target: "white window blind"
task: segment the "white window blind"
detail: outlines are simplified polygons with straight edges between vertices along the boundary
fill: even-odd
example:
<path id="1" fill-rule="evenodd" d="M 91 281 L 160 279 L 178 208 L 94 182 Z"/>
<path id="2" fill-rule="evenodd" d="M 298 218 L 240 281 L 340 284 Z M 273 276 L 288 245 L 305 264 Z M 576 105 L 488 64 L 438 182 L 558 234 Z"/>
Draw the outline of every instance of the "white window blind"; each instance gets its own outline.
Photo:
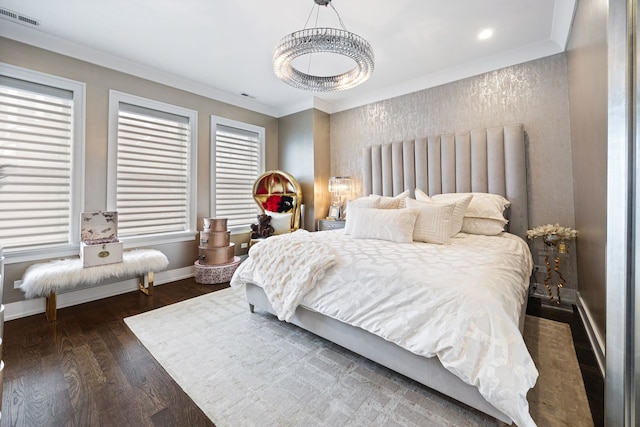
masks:
<path id="1" fill-rule="evenodd" d="M 245 227 L 256 222 L 256 215 L 260 212 L 253 198 L 253 185 L 256 180 L 263 172 L 263 142 L 261 133 L 253 130 L 249 130 L 212 122 L 215 127 L 214 157 L 215 169 L 213 188 L 215 193 L 214 204 L 215 217 L 228 218 L 228 227 Z"/>
<path id="2" fill-rule="evenodd" d="M 73 125 L 74 95 L 73 91 L 54 87 L 6 76 L 0 76 L 0 165 L 4 165 L 4 177 L 0 182 L 0 245 L 7 249 L 25 249 L 37 246 L 67 244 L 74 240 L 71 235 L 77 228 L 72 225 L 75 217 L 72 207 L 73 148 L 74 140 Z"/>
<path id="3" fill-rule="evenodd" d="M 118 108 L 117 137 L 116 207 L 118 213 L 118 237 L 149 235 L 184 231 L 189 229 L 190 205 L 190 118 L 175 114 L 121 102 Z"/>

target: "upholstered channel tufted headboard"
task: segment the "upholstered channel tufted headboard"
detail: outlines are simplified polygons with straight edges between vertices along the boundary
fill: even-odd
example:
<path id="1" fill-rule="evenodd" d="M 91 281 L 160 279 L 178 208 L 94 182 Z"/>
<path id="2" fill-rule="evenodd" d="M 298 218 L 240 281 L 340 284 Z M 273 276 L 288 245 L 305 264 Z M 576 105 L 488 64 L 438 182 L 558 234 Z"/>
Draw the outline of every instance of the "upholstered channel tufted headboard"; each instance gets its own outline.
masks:
<path id="1" fill-rule="evenodd" d="M 407 141 L 370 146 L 364 149 L 363 187 L 366 195 L 373 194 L 392 196 L 409 189 L 414 198 L 414 189 L 419 188 L 431 195 L 458 192 L 485 192 L 503 195 L 512 203 L 509 212 L 509 232 L 524 238 L 528 227 L 528 206 L 524 130 L 521 124 L 510 125 L 429 137 L 412 141 Z"/>

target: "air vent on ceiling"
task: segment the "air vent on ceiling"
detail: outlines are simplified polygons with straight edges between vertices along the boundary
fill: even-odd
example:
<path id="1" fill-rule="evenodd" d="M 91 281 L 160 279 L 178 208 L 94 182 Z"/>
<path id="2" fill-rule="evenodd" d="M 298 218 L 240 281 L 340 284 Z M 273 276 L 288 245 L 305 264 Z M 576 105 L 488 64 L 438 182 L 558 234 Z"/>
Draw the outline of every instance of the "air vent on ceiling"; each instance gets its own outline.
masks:
<path id="1" fill-rule="evenodd" d="M 22 24 L 36 27 L 40 26 L 40 22 L 33 18 L 27 16 L 10 10 L 5 8 L 0 8 L 0 17 Z"/>

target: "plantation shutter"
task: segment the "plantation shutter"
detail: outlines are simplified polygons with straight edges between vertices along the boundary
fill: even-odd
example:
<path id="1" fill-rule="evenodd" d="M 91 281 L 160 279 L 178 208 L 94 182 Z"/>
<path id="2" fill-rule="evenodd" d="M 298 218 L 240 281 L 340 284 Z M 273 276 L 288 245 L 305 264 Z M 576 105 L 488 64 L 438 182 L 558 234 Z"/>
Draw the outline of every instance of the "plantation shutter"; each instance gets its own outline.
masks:
<path id="1" fill-rule="evenodd" d="M 253 198 L 253 184 L 261 173 L 261 141 L 259 133 L 217 123 L 215 137 L 215 216 L 221 218 L 228 218 L 228 227 L 247 226 L 255 222 L 259 209 Z"/>
<path id="2" fill-rule="evenodd" d="M 6 175 L 0 182 L 0 245 L 7 249 L 18 249 L 33 246 L 68 244 L 71 240 L 71 204 L 73 152 L 73 91 L 66 90 L 0 75 L 0 162 Z"/>
<path id="3" fill-rule="evenodd" d="M 125 237 L 184 231 L 188 229 L 189 217 L 189 145 L 190 137 L 189 118 L 178 115 L 120 102 L 118 112 L 116 202 L 118 214 L 118 236 Z"/>

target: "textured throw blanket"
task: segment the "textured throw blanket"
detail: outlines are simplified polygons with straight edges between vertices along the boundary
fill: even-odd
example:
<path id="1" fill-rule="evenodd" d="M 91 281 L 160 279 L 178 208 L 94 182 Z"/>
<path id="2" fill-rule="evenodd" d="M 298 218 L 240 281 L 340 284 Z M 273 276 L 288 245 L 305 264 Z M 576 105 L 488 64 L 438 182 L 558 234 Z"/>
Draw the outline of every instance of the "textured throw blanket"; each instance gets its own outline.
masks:
<path id="1" fill-rule="evenodd" d="M 249 259 L 243 263 L 235 272 L 230 284 L 235 287 L 242 285 L 248 281 L 260 284 L 263 288 L 268 299 L 280 320 L 290 321 L 298 305 L 324 274 L 326 270 L 337 262 L 335 257 L 326 245 L 313 239 L 310 233 L 304 230 L 299 230 L 293 233 L 270 237 L 252 247 L 249 252 Z"/>

